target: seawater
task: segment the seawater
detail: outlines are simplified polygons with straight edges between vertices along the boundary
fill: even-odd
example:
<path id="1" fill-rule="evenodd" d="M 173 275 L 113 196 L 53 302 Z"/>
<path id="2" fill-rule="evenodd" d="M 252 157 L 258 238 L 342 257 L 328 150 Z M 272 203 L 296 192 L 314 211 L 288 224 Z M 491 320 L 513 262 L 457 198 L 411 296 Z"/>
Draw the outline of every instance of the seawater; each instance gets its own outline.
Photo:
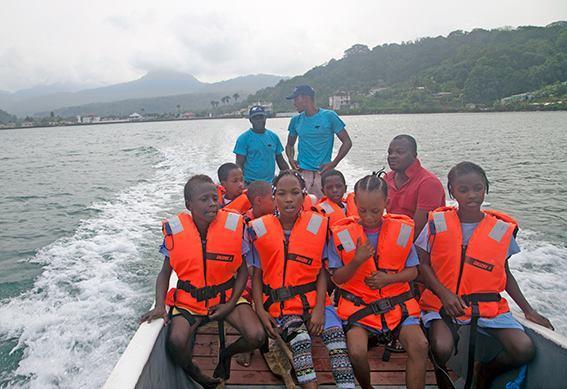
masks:
<path id="1" fill-rule="evenodd" d="M 183 207 L 182 186 L 192 174 L 203 173 L 215 178 L 217 166 L 233 159 L 232 149 L 237 136 L 250 126 L 245 119 L 144 123 L 0 131 L 0 376 L 0 387 L 59 388 L 96 388 L 102 385 L 137 327 L 137 317 L 152 304 L 155 278 L 163 260 L 157 252 L 161 239 L 160 222 Z M 401 133 L 411 134 L 418 139 L 418 153 L 423 165 L 437 174 L 445 184 L 449 167 L 462 160 L 472 160 L 484 167 L 491 182 L 486 206 L 508 212 L 518 219 L 522 228 L 518 238 L 523 252 L 511 258 L 510 265 L 528 300 L 542 313 L 550 318 L 558 331 L 567 335 L 567 293 L 563 285 L 567 275 L 567 204 L 564 199 L 567 192 L 567 112 L 548 113 L 454 114 L 364 116 L 343 117 L 355 146 L 340 166 L 351 188 L 358 177 L 386 166 L 386 149 L 392 137 Z M 288 119 L 268 119 L 268 126 L 285 142 Z"/>

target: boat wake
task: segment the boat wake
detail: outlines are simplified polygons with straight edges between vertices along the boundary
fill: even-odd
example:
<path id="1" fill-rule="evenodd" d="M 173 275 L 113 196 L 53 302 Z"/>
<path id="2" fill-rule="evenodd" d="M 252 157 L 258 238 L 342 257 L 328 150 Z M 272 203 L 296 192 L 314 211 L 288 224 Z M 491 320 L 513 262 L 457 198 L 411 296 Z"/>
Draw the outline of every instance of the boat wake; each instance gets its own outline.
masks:
<path id="1" fill-rule="evenodd" d="M 16 343 L 9 354 L 22 356 L 16 369 L 1 379 L 9 387 L 43 388 L 47 387 L 100 388 L 137 327 L 136 319 L 142 310 L 147 309 L 152 298 L 155 276 L 161 265 L 157 250 L 161 234 L 160 221 L 166 217 L 172 205 L 182 204 L 182 189 L 187 176 L 193 174 L 189 167 L 205 166 L 206 151 L 188 145 L 160 150 L 161 160 L 154 168 L 156 173 L 153 179 L 143 181 L 119 194 L 111 201 L 93 204 L 95 217 L 81 221 L 73 236 L 62 238 L 39 250 L 30 261 L 43 265 L 43 271 L 36 279 L 32 289 L 19 296 L 0 302 L 0 343 Z"/>

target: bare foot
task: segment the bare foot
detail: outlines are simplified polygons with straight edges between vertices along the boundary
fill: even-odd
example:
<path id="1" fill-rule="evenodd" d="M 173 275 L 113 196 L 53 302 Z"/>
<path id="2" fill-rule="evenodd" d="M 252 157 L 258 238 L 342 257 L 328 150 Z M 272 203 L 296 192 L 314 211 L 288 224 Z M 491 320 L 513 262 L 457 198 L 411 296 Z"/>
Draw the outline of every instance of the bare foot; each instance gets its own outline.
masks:
<path id="1" fill-rule="evenodd" d="M 244 367 L 249 367 L 251 362 L 251 357 L 252 359 L 253 352 L 244 352 L 246 353 L 241 353 L 236 355 L 235 357 L 238 364 Z"/>

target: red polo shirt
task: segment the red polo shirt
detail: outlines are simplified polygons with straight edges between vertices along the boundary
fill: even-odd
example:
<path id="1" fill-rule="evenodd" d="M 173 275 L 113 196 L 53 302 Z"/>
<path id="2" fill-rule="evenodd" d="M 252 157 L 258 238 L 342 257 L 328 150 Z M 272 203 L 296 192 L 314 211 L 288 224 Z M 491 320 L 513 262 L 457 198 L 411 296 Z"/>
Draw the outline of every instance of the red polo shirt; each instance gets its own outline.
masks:
<path id="1" fill-rule="evenodd" d="M 430 211 L 445 205 L 445 191 L 439 179 L 432 173 L 422 167 L 418 159 L 406 169 L 405 174 L 410 178 L 398 189 L 394 181 L 395 172 L 391 171 L 386 174 L 385 179 L 388 185 L 387 213 L 403 214 L 413 218 L 417 209 Z"/>

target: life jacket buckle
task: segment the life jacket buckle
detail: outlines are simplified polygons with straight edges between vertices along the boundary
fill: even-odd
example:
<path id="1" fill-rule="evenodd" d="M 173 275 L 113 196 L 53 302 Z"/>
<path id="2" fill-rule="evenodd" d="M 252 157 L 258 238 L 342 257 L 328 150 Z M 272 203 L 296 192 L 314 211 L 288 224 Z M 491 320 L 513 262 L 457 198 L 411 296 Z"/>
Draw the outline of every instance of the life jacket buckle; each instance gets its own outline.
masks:
<path id="1" fill-rule="evenodd" d="M 294 296 L 293 295 L 290 289 L 285 287 L 281 288 L 280 288 L 273 290 L 273 295 L 274 301 L 280 301 L 278 302 L 284 301 L 289 299 Z"/>
<path id="2" fill-rule="evenodd" d="M 210 286 L 206 286 L 202 288 L 199 288 L 196 292 L 194 297 L 196 298 L 198 302 L 201 302 L 205 300 L 210 299 L 216 296 L 216 288 Z"/>
<path id="3" fill-rule="evenodd" d="M 382 314 L 389 311 L 393 309 L 392 303 L 391 303 L 390 299 L 380 299 L 370 304 L 372 310 L 374 314 Z"/>

